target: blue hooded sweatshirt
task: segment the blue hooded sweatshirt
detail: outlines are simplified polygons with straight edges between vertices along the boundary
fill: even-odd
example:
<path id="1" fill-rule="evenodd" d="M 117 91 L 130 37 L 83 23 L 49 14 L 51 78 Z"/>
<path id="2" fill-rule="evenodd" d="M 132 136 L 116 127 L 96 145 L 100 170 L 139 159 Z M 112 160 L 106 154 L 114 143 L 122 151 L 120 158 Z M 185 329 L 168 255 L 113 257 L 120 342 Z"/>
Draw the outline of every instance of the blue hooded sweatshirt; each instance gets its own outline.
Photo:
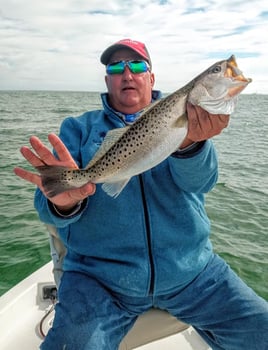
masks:
<path id="1" fill-rule="evenodd" d="M 64 271 L 76 271 L 95 278 L 112 291 L 125 295 L 140 297 L 151 295 L 162 295 L 184 287 L 194 279 L 205 267 L 212 254 L 212 247 L 209 239 L 210 223 L 204 208 L 204 194 L 212 189 L 217 180 L 218 172 L 217 156 L 212 142 L 208 140 L 195 146 L 191 151 L 177 152 L 155 167 L 139 175 L 132 178 L 117 198 L 111 198 L 97 185 L 96 193 L 85 200 L 77 213 L 64 218 L 56 212 L 51 204 L 38 188 L 35 197 L 35 206 L 42 221 L 56 227 L 62 240 L 67 248 L 67 254 L 64 261 Z M 125 119 L 108 105 L 107 94 L 102 94 L 103 109 L 87 112 L 80 116 L 66 118 L 61 125 L 60 136 L 80 168 L 84 168 L 93 157 L 109 130 L 125 126 Z"/>

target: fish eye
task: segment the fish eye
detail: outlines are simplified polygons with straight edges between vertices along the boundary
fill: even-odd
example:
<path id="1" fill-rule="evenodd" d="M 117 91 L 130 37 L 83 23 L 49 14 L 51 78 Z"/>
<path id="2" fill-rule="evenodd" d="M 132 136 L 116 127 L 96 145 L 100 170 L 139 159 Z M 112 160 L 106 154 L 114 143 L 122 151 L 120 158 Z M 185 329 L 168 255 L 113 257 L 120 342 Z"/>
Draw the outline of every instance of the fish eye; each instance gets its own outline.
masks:
<path id="1" fill-rule="evenodd" d="M 221 72 L 221 67 L 222 66 L 218 65 L 216 66 L 212 68 L 211 67 L 210 73 L 217 73 Z"/>

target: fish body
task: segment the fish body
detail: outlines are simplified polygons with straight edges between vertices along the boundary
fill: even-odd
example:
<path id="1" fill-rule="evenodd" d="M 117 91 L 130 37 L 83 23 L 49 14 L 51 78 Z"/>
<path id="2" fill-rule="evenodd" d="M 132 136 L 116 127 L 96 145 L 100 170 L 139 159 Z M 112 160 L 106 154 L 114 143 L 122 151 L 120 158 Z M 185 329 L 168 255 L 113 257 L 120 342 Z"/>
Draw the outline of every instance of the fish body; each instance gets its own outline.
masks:
<path id="1" fill-rule="evenodd" d="M 157 101 L 145 109 L 140 116 L 132 125 L 112 130 L 108 132 L 100 148 L 85 169 L 71 169 L 55 166 L 45 166 L 37 167 L 42 179 L 42 184 L 48 196 L 52 197 L 62 192 L 79 187 L 89 182 L 96 183 L 103 183 L 102 188 L 109 195 L 115 197 L 119 195 L 130 179 L 132 177 L 152 168 L 160 163 L 177 150 L 187 134 L 187 124 L 186 105 L 187 101 L 200 106 L 209 112 L 215 114 L 229 114 L 233 112 L 237 96 L 247 85 L 252 80 L 245 78 L 237 66 L 235 57 L 231 56 L 228 60 L 224 60 L 216 63 L 180 89 L 162 99 Z"/>

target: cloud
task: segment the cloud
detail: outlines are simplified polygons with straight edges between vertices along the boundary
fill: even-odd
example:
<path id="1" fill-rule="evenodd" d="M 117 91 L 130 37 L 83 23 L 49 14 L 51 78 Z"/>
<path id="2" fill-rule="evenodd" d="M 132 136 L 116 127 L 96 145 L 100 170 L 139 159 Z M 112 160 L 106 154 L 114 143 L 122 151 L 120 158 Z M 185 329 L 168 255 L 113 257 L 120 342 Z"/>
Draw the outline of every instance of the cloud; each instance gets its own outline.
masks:
<path id="1" fill-rule="evenodd" d="M 139 0 L 135 1 L 125 0 L 98 1 L 66 0 L 58 1 L 10 0 L 0 5 L 0 89 L 34 89 L 102 91 L 106 89 L 104 82 L 104 68 L 99 61 L 100 54 L 107 46 L 124 37 L 128 37 L 145 42 L 150 52 L 153 62 L 153 69 L 156 75 L 156 87 L 164 91 L 172 91 L 180 87 L 217 60 L 226 58 L 232 54 L 236 55 L 239 67 L 243 70 L 245 75 L 253 78 L 253 82 L 248 86 L 246 92 L 268 93 L 267 80 L 268 65 L 267 54 L 268 49 L 264 37 L 267 32 L 267 24 L 268 12 L 263 1 L 256 0 L 252 2 L 224 0 L 220 2 L 215 0 L 182 1 L 170 0 Z"/>

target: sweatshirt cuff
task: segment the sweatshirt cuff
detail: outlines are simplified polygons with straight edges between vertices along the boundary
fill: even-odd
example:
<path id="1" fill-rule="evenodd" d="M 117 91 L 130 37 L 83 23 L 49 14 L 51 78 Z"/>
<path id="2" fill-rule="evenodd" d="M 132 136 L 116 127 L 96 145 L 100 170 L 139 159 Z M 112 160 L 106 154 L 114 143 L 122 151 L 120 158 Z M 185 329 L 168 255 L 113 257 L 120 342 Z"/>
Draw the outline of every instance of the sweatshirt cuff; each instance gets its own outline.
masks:
<path id="1" fill-rule="evenodd" d="M 172 156 L 176 158 L 190 158 L 194 156 L 199 153 L 202 149 L 206 141 L 199 141 L 201 142 L 196 142 L 185 148 L 181 150 L 182 149 L 179 149 L 170 156 Z"/>
<path id="2" fill-rule="evenodd" d="M 54 216 L 65 219 L 69 219 L 74 217 L 75 216 L 80 214 L 84 209 L 86 207 L 87 201 L 85 200 L 78 202 L 76 206 L 72 208 L 69 212 L 62 213 L 53 203 L 48 200 L 48 205 L 50 210 Z"/>

